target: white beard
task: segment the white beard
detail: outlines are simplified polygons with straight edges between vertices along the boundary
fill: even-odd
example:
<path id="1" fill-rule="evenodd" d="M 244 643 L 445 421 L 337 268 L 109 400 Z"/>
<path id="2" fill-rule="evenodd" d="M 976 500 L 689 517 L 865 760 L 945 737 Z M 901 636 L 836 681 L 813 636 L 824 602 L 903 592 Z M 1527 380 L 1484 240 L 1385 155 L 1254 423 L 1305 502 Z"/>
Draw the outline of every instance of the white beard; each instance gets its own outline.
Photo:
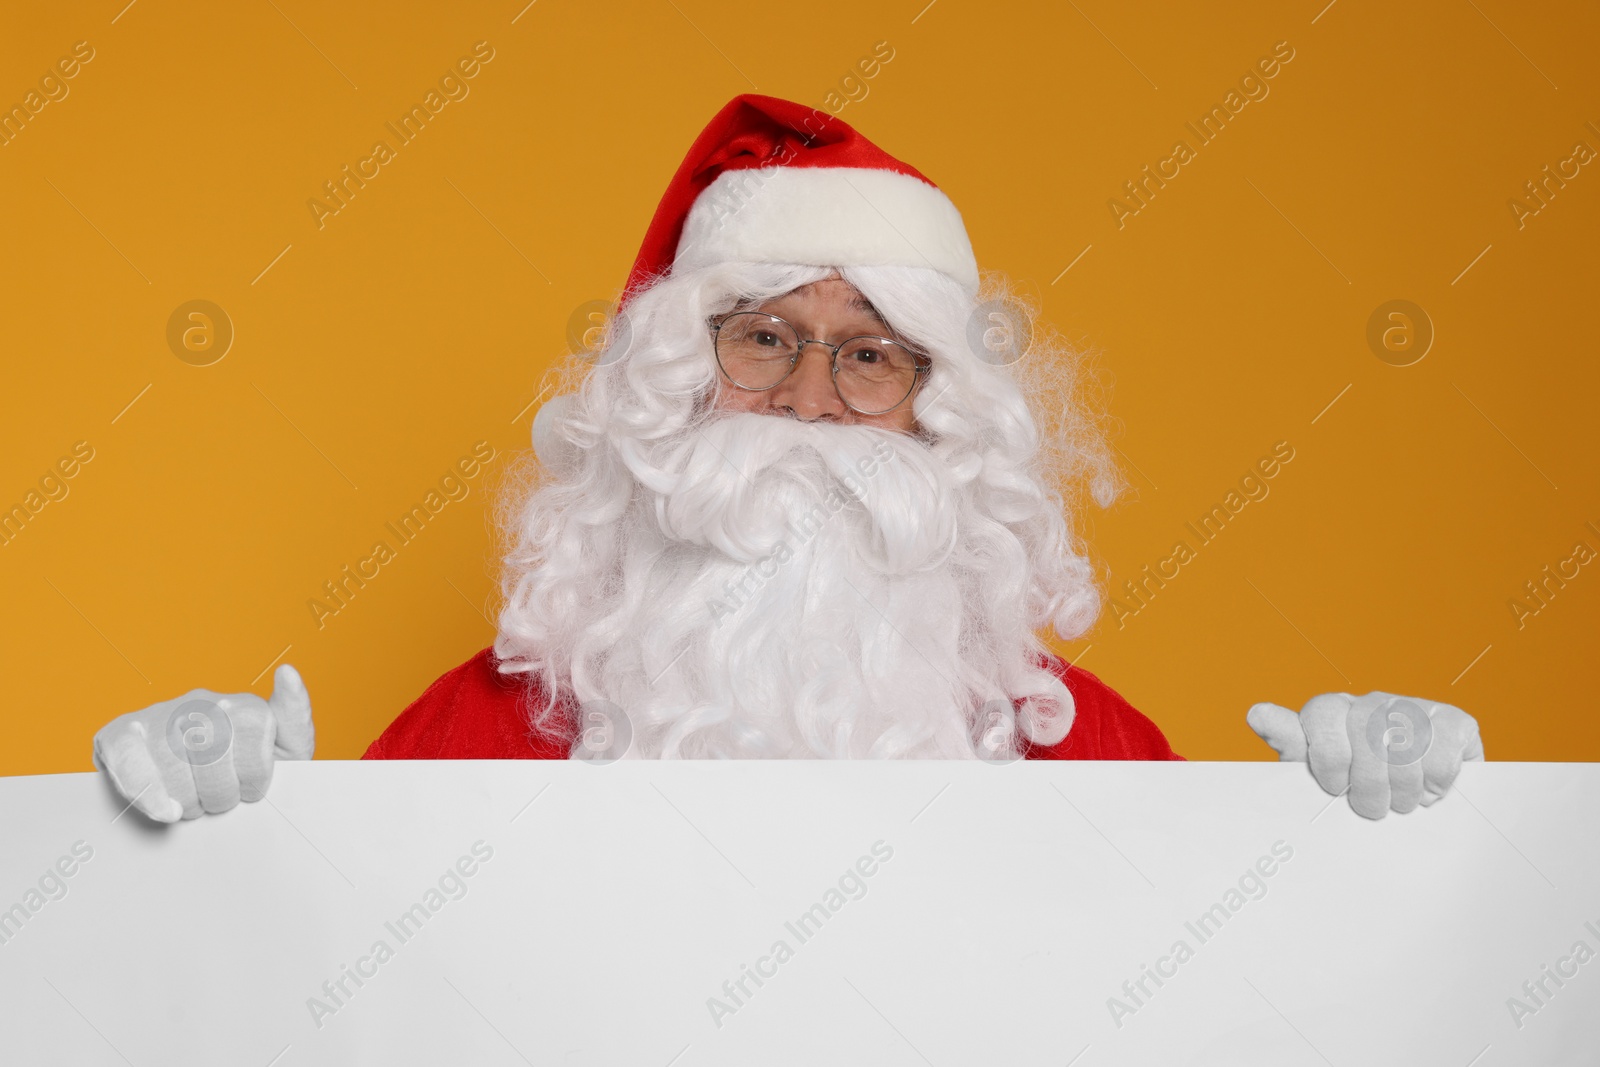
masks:
<path id="1" fill-rule="evenodd" d="M 1025 620 L 1026 559 L 1000 524 L 980 515 L 945 462 L 916 438 L 870 427 L 809 424 L 771 414 L 721 414 L 690 434 L 623 449 L 623 459 L 638 481 L 620 518 L 608 566 L 581 587 L 572 614 L 570 682 L 581 709 L 621 709 L 632 737 L 628 757 L 1009 757 L 1024 740 L 987 712 L 1011 707 L 1010 696 L 1033 698 L 1024 713 L 1055 741 L 1073 717 L 1070 693 L 1032 660 L 1037 643 Z M 994 585 L 1018 591 L 1007 609 L 994 609 Z"/>

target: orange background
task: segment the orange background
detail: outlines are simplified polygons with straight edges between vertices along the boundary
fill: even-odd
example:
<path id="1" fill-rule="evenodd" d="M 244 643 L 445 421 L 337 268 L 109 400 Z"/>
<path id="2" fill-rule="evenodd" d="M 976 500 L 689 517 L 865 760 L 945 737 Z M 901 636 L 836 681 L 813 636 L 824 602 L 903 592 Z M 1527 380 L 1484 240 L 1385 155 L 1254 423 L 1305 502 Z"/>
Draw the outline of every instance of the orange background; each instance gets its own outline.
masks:
<path id="1" fill-rule="evenodd" d="M 1296 457 L 1140 611 L 1064 649 L 1151 715 L 1191 759 L 1272 758 L 1242 721 L 1251 702 L 1376 689 L 1449 700 L 1478 716 L 1491 759 L 1596 759 L 1600 745 L 1591 696 L 1600 568 L 1588 564 L 1520 627 L 1508 602 L 1582 541 L 1600 550 L 1594 327 L 1600 167 L 1588 164 L 1520 227 L 1507 202 L 1581 140 L 1600 150 L 1594 5 L 1546 5 L 1536 16 L 1503 0 L 1395 5 L 1368 2 L 1171 6 L 815 3 L 802 9 L 683 0 L 600 7 L 549 0 L 332 10 L 295 0 L 228 5 L 115 1 L 14 11 L 0 40 L 0 102 L 17 103 L 82 39 L 95 55 L 0 153 L 7 253 L 0 267 L 0 506 L 18 503 L 79 440 L 95 455 L 0 553 L 5 727 L 0 774 L 88 770 L 91 734 L 110 717 L 198 687 L 264 691 L 277 657 L 299 666 L 314 697 L 321 757 L 352 758 L 431 680 L 492 640 L 494 572 L 488 492 L 527 439 L 542 374 L 561 359 L 573 310 L 616 295 L 665 183 L 705 121 L 735 93 L 757 91 L 836 110 L 840 83 L 883 40 L 895 53 L 837 114 L 936 180 L 962 209 L 980 260 L 1036 293 L 1047 319 L 1096 353 L 1134 492 L 1087 527 L 1112 592 L 1155 562 L 1279 440 Z M 320 630 L 306 603 L 483 439 L 497 459 Z M 322 229 L 306 205 L 481 40 L 495 58 Z M 1256 100 L 1119 229 L 1108 205 L 1282 40 L 1295 52 Z M 1367 317 L 1392 298 L 1420 304 L 1437 333 L 1420 363 L 1391 367 L 1367 347 Z M 194 298 L 223 307 L 237 334 L 224 359 L 198 368 L 168 350 L 168 316 Z"/>

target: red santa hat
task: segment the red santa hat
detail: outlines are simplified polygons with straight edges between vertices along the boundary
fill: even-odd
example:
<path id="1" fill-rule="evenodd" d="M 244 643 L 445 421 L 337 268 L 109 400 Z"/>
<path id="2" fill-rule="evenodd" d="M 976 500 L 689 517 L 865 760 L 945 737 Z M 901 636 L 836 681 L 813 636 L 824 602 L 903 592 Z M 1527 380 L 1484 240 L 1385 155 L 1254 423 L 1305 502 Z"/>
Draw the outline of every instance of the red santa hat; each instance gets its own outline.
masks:
<path id="1" fill-rule="evenodd" d="M 904 265 L 928 267 L 945 273 L 974 295 L 978 287 L 977 265 L 963 221 L 952 201 L 920 172 L 886 153 L 848 125 L 813 108 L 770 96 L 742 93 L 721 109 L 697 137 L 661 199 L 623 292 L 622 303 L 662 274 L 729 261 L 803 263 L 829 266 Z"/>

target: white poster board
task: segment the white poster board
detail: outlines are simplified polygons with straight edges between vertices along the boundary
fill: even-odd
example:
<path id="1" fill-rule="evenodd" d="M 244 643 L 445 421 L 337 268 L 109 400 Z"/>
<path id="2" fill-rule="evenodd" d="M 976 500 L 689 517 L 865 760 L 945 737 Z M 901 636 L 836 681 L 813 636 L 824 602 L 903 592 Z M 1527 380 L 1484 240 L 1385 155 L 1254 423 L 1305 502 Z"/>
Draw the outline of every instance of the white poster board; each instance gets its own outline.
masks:
<path id="1" fill-rule="evenodd" d="M 0 1063 L 93 1065 L 704 1064 L 1149 1064 L 1485 1067 L 1597 1063 L 1600 1044 L 1600 764 L 1469 764 L 1451 795 L 1433 808 L 1369 823 L 1317 789 L 1303 765 L 1200 763 L 749 763 L 347 762 L 281 763 L 268 800 L 167 828 L 150 825 L 89 774 L 0 779 L 0 1012 Z"/>

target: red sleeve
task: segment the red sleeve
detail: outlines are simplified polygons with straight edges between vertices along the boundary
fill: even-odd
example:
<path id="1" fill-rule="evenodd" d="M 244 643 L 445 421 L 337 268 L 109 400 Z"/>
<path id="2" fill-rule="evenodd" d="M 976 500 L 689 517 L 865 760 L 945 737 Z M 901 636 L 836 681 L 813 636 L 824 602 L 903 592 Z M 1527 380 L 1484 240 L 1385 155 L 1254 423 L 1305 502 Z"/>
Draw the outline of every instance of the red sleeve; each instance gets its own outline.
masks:
<path id="1" fill-rule="evenodd" d="M 1066 738 L 1054 746 L 1033 748 L 1026 754 L 1029 759 L 1138 760 L 1184 760 L 1171 747 L 1157 726 L 1096 676 L 1083 668 L 1069 665 L 1052 655 L 1049 666 L 1067 685 L 1073 695 L 1076 709 L 1075 718 Z"/>
<path id="2" fill-rule="evenodd" d="M 528 718 L 528 710 L 542 693 L 527 675 L 499 673 L 492 651 L 488 647 L 435 681 L 391 723 L 366 751 L 362 759 L 563 759 L 568 756 L 568 747 L 533 730 Z"/>

